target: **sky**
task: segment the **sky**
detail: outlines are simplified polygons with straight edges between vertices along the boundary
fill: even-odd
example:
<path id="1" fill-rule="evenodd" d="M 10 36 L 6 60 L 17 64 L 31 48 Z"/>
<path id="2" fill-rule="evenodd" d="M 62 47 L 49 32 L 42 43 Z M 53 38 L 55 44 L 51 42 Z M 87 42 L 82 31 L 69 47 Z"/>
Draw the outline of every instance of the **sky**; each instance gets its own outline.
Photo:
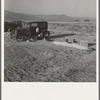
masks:
<path id="1" fill-rule="evenodd" d="M 96 17 L 96 0 L 5 0 L 4 5 L 5 10 L 11 11 L 14 12 L 29 14 L 35 14 L 33 15 L 40 14 L 46 14 L 44 15 L 56 14 L 54 15 L 64 14 L 68 16 L 77 17 Z"/>

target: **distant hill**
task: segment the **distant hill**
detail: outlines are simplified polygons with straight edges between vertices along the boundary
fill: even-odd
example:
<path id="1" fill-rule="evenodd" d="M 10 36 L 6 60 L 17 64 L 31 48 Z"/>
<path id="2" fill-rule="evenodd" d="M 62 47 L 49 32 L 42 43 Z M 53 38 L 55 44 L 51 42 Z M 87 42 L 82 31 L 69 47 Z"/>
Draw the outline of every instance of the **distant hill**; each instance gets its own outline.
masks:
<path id="1" fill-rule="evenodd" d="M 38 21 L 36 20 L 40 21 L 38 20 L 52 21 L 59 21 L 66 22 L 64 21 L 68 22 L 72 21 L 70 22 L 75 21 L 81 21 L 87 19 L 92 20 L 90 21 L 95 21 L 95 18 L 85 18 L 71 17 L 64 15 L 37 15 L 25 14 L 12 12 L 5 10 L 5 21 L 11 21 L 15 20 L 28 21 Z"/>

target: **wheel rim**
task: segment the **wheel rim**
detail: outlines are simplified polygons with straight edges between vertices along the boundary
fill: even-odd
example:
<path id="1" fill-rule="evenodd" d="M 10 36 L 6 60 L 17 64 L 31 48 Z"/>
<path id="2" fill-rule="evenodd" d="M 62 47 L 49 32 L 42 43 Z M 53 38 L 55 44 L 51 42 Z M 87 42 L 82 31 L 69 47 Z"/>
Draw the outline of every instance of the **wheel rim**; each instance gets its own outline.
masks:
<path id="1" fill-rule="evenodd" d="M 17 36 L 17 41 L 23 41 L 23 37 L 24 36 L 21 35 Z"/>

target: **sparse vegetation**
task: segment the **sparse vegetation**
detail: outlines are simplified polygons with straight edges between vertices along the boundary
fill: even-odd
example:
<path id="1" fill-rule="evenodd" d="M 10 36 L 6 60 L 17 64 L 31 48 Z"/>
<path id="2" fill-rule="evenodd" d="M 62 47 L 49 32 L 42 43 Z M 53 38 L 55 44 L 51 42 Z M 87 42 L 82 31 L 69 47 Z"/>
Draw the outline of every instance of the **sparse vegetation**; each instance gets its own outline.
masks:
<path id="1" fill-rule="evenodd" d="M 89 22 L 90 20 L 89 19 L 85 19 L 84 21 Z"/>
<path id="2" fill-rule="evenodd" d="M 49 30 L 51 33 L 51 39 L 52 41 L 48 41 L 38 40 L 35 42 L 17 42 L 16 40 L 12 39 L 5 33 L 5 56 L 4 76 L 4 80 L 7 82 L 33 82 L 96 82 L 96 48 L 95 44 L 96 38 L 96 24 L 92 22 L 89 21 L 88 23 L 81 22 L 75 23 L 49 23 Z M 66 39 L 70 40 L 71 41 L 74 39 L 78 41 L 85 40 L 83 41 L 87 41 L 90 43 L 89 48 L 88 50 L 79 50 L 75 48 L 69 47 L 58 46 L 53 44 L 52 42 L 53 41 L 66 41 Z"/>

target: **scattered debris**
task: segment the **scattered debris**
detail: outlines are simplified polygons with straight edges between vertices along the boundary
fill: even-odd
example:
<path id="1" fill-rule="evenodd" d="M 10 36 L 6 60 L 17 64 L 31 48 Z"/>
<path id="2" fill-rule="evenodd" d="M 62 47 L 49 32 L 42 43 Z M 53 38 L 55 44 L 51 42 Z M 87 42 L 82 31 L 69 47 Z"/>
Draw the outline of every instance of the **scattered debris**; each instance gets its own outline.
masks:
<path id="1" fill-rule="evenodd" d="M 74 39 L 73 40 L 73 43 L 77 43 L 79 42 Z"/>
<path id="2" fill-rule="evenodd" d="M 29 42 L 29 40 L 25 41 L 28 42 Z"/>
<path id="3" fill-rule="evenodd" d="M 55 41 L 55 42 L 52 43 L 54 44 L 64 46 L 72 47 L 75 48 L 79 49 L 88 50 L 88 47 L 87 46 L 83 46 L 75 43 L 70 43 L 72 44 L 64 42 L 59 42 Z"/>

